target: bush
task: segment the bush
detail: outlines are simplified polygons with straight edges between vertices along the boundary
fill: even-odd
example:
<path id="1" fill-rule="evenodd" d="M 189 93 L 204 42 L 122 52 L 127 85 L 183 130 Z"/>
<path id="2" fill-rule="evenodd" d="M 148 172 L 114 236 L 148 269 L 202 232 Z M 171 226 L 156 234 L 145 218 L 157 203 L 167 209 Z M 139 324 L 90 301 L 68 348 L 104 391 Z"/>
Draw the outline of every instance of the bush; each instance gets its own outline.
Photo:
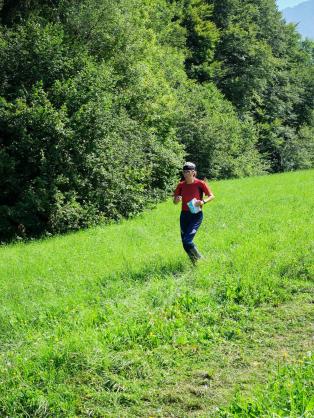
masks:
<path id="1" fill-rule="evenodd" d="M 115 24 L 111 24 L 107 27 L 94 26 L 93 19 L 98 19 L 103 9 L 98 9 L 95 16 L 85 4 L 76 15 L 76 21 L 67 22 L 66 16 L 74 16 L 73 3 L 67 7 L 64 3 L 61 8 L 64 12 L 64 24 L 47 22 L 42 18 L 31 16 L 19 25 L 3 31 L 0 40 L 0 70 L 3 75 L 0 84 L 0 173 L 5 180 L 0 184 L 0 238 L 5 240 L 18 236 L 25 237 L 41 234 L 45 232 L 56 233 L 85 227 L 102 221 L 135 215 L 153 202 L 165 197 L 174 186 L 177 172 L 183 158 L 183 148 L 177 143 L 173 121 L 174 94 L 163 70 L 158 71 L 158 80 L 153 81 L 153 69 L 162 59 L 164 53 L 155 42 L 155 49 L 145 66 L 138 50 L 149 47 L 144 39 L 127 54 L 112 49 L 109 55 L 103 43 L 94 51 L 93 39 L 101 35 L 102 40 L 114 38 Z M 74 33 L 81 19 L 92 30 L 85 48 L 75 41 Z M 112 9 L 112 17 L 119 26 L 126 20 L 116 10 Z M 127 48 L 125 32 L 121 25 L 119 32 L 123 48 Z M 165 96 L 170 106 L 165 106 Z"/>
<path id="2" fill-rule="evenodd" d="M 46 230 L 53 233 L 75 229 L 93 224 L 102 220 L 117 219 L 134 215 L 157 199 L 164 196 L 172 186 L 177 168 L 180 148 L 174 143 L 160 144 L 155 136 L 134 120 L 130 119 L 126 112 L 110 104 L 110 93 L 98 91 L 98 97 L 79 105 L 80 99 L 72 95 L 72 108 L 70 112 L 65 104 L 59 109 L 53 105 L 40 85 L 37 85 L 26 99 L 18 99 L 10 104 L 3 100 L 0 109 L 1 131 L 6 140 L 0 155 L 0 172 L 6 180 L 1 185 L 1 196 L 0 205 L 3 216 L 0 231 L 2 239 L 15 235 L 36 235 Z"/>
<path id="3" fill-rule="evenodd" d="M 283 148 L 282 153 L 283 168 L 285 171 L 301 169 L 308 169 L 314 167 L 314 127 L 306 125 L 302 126 L 298 133 L 289 137 L 286 142 Z"/>
<path id="4" fill-rule="evenodd" d="M 179 138 L 185 146 L 190 160 L 195 161 L 198 168 L 198 172 L 201 177 L 214 178 L 238 177 L 261 174 L 266 170 L 255 147 L 257 137 L 253 124 L 249 120 L 240 122 L 231 104 L 225 100 L 216 87 L 210 84 L 201 85 L 191 85 L 190 89 L 183 91 L 181 113 L 179 123 Z"/>

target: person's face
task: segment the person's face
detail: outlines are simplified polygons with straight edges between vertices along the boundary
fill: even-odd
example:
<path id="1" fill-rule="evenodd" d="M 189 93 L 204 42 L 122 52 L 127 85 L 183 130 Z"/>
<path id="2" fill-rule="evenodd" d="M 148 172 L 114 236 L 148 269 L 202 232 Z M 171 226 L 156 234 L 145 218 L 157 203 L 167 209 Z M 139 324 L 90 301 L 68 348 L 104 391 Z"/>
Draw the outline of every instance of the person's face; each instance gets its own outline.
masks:
<path id="1" fill-rule="evenodd" d="M 183 174 L 186 181 L 192 180 L 194 176 L 194 170 L 183 170 Z"/>

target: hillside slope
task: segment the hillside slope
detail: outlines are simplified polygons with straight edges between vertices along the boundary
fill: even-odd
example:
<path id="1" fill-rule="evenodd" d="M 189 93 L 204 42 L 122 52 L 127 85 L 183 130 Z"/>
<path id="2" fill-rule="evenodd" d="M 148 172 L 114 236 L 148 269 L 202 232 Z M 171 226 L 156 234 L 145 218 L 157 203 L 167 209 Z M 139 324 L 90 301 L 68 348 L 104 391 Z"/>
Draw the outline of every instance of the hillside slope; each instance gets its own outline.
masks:
<path id="1" fill-rule="evenodd" d="M 225 411 L 237 388 L 250 394 L 256 385 L 266 381 L 278 369 L 277 364 L 296 364 L 310 350 L 312 338 L 313 305 L 313 195 L 314 171 L 306 171 L 211 183 L 216 200 L 205 207 L 205 219 L 196 240 L 206 259 L 193 270 L 181 247 L 178 225 L 179 209 L 169 201 L 132 220 L 35 242 L 0 247 L 0 383 L 0 416 L 87 417 L 245 416 Z M 310 392 L 304 391 L 301 405 L 289 404 L 300 416 L 304 413 L 310 401 Z M 311 378 L 306 371 L 302 378 L 306 383 Z"/>

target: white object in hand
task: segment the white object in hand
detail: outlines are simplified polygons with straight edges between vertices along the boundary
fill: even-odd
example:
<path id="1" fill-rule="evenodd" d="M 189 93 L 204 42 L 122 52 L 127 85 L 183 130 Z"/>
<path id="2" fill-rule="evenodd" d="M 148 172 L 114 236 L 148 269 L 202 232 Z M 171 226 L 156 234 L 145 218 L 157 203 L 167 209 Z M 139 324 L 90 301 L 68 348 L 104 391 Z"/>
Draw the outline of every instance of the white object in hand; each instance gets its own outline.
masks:
<path id="1" fill-rule="evenodd" d="M 195 203 L 198 201 L 196 200 L 198 199 L 194 198 L 186 204 L 188 205 L 188 206 L 191 213 L 197 213 L 201 211 L 201 207 L 199 206 L 195 206 Z"/>

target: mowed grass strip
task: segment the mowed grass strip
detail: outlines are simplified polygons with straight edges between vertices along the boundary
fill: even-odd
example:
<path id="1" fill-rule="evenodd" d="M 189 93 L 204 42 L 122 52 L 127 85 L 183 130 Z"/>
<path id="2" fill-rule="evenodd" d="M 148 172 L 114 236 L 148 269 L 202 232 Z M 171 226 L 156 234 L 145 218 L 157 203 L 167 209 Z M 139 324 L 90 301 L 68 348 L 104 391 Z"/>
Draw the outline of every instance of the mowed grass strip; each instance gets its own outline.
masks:
<path id="1" fill-rule="evenodd" d="M 314 356 L 309 353 L 306 357 L 296 362 L 289 364 L 280 365 L 276 373 L 271 380 L 266 386 L 260 386 L 256 388 L 252 397 L 243 397 L 239 392 L 228 408 L 224 408 L 218 411 L 221 418 L 235 417 L 240 418 L 252 418 L 283 417 L 281 416 L 312 418 L 314 411 Z"/>
<path id="2" fill-rule="evenodd" d="M 299 342 L 300 332 L 304 331 L 304 341 L 310 341 L 310 325 L 313 318 L 311 303 L 313 295 L 313 247 L 314 171 L 306 171 L 278 175 L 210 183 L 217 199 L 205 207 L 205 219 L 195 241 L 206 257 L 195 270 L 191 267 L 181 247 L 178 222 L 179 208 L 169 201 L 134 219 L 45 240 L 0 247 L 0 334 L 0 415 L 13 417 L 36 416 L 42 417 L 109 416 L 208 416 L 230 400 L 239 383 L 246 391 L 266 376 L 278 360 L 277 352 L 288 350 L 290 357 L 303 355 Z M 295 311 L 294 325 L 286 328 L 285 316 L 292 318 Z M 269 340 L 276 340 L 276 334 L 282 343 L 272 345 Z"/>

